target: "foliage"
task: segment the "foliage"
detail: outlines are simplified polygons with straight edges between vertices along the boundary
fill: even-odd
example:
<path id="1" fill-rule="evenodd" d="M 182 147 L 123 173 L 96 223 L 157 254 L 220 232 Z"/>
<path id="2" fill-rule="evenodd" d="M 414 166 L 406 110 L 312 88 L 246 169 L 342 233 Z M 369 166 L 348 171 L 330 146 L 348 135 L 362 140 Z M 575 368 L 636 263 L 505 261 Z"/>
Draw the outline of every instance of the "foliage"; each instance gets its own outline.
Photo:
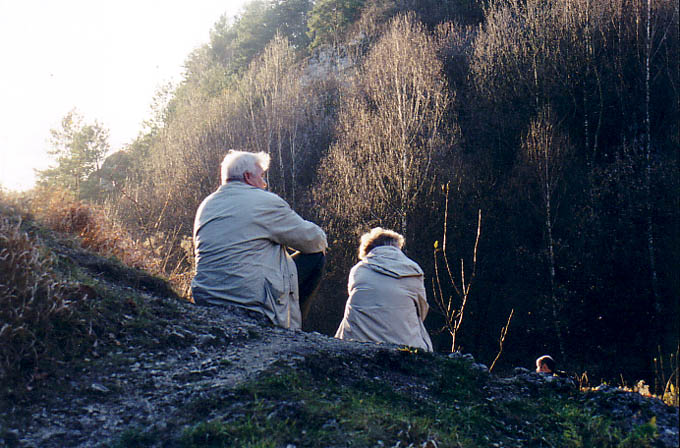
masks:
<path id="1" fill-rule="evenodd" d="M 310 43 L 307 32 L 308 26 L 308 17 L 313 7 L 315 2 L 308 0 L 275 0 L 272 5 L 272 11 L 273 21 L 276 25 L 276 32 L 287 38 L 293 47 L 304 54 Z"/>
<path id="2" fill-rule="evenodd" d="M 258 51 L 262 49 L 273 36 L 275 32 L 271 22 L 266 19 L 270 8 L 269 2 L 261 0 L 247 2 L 240 17 L 232 25 L 227 17 L 222 17 L 211 32 L 210 52 L 224 68 L 244 68 L 248 65 L 249 61 Z"/>
<path id="3" fill-rule="evenodd" d="M 298 51 L 305 51 L 309 43 L 307 35 L 307 15 L 312 8 L 312 0 L 253 0 L 245 4 L 240 15 L 233 18 L 222 16 L 210 32 L 210 43 L 189 58 L 187 78 L 204 78 L 209 71 L 218 70 L 214 73 L 219 74 L 219 68 L 229 75 L 245 71 L 250 64 L 277 34 L 286 38 Z"/>
<path id="4" fill-rule="evenodd" d="M 55 158 L 56 165 L 44 171 L 38 171 L 39 183 L 44 186 L 62 188 L 75 193 L 80 197 L 92 197 L 96 195 L 98 178 L 95 177 L 109 149 L 108 132 L 100 123 L 86 124 L 84 120 L 76 110 L 72 110 L 63 117 L 60 128 L 51 129 L 51 148 L 47 153 Z"/>
<path id="5" fill-rule="evenodd" d="M 311 41 L 310 47 L 314 48 L 324 44 L 331 45 L 336 48 L 344 39 L 347 28 L 358 19 L 361 9 L 366 0 L 319 0 L 314 3 L 314 8 L 309 12 L 308 27 L 308 34 Z"/>
<path id="6" fill-rule="evenodd" d="M 484 399 L 483 382 L 466 361 L 442 358 L 430 360 L 419 354 L 399 352 L 379 352 L 369 363 L 362 359 L 322 358 L 310 359 L 297 368 L 277 367 L 241 387 L 235 395 L 208 404 L 213 418 L 189 426 L 184 430 L 180 444 L 186 447 L 207 446 L 224 447 L 229 446 L 272 447 L 289 445 L 304 446 L 334 445 L 341 439 L 344 446 L 428 446 L 451 447 L 500 446 L 594 446 L 607 447 L 650 446 L 657 436 L 654 421 L 626 430 L 614 421 L 594 414 L 577 397 L 544 389 L 513 398 Z M 380 371 L 408 375 L 410 388 L 398 388 L 383 378 L 372 377 L 371 363 L 381 363 Z"/>
<path id="7" fill-rule="evenodd" d="M 122 433 L 112 448 L 128 448 L 133 447 L 138 448 L 149 447 L 153 446 L 155 440 L 157 435 L 144 432 L 142 428 L 135 428 L 126 430 Z"/>

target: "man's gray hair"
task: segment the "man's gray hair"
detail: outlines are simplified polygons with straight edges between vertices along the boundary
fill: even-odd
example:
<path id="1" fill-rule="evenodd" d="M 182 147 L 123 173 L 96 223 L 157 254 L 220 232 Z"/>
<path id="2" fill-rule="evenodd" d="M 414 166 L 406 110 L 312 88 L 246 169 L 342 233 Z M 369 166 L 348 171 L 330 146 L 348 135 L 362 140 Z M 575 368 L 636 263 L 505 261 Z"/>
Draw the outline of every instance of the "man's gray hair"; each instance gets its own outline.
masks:
<path id="1" fill-rule="evenodd" d="M 400 249 L 403 248 L 404 242 L 404 237 L 397 232 L 379 227 L 376 227 L 361 236 L 358 256 L 361 260 L 365 259 L 370 251 L 376 247 L 381 246 L 394 246 Z"/>
<path id="2" fill-rule="evenodd" d="M 258 165 L 264 171 L 268 170 L 270 162 L 270 155 L 264 152 L 255 153 L 231 149 L 226 155 L 221 164 L 221 180 L 222 184 L 226 184 L 228 180 L 242 180 L 246 172 L 250 172 L 254 174 Z"/>

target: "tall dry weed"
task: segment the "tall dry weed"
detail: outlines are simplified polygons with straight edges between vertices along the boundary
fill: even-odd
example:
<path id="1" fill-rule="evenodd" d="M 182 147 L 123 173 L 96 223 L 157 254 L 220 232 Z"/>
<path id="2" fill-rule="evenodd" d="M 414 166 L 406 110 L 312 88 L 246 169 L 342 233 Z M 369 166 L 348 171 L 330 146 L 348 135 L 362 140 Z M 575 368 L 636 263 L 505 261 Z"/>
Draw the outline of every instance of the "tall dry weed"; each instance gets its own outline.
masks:
<path id="1" fill-rule="evenodd" d="M 179 294 L 190 301 L 190 283 L 193 276 L 193 249 L 190 238 L 185 242 L 178 233 L 166 234 L 159 231 L 147 238 L 142 242 L 132 237 L 127 229 L 112 218 L 105 207 L 78 200 L 70 192 L 54 190 L 43 190 L 35 193 L 31 201 L 31 211 L 39 221 L 55 231 L 75 235 L 79 238 L 82 246 L 102 256 L 113 256 L 129 267 L 143 270 L 156 276 L 166 278 Z M 175 246 L 180 246 L 180 250 L 175 250 Z"/>
<path id="2" fill-rule="evenodd" d="M 48 357 L 63 358 L 76 342 L 87 336 L 78 320 L 75 308 L 86 300 L 87 294 L 76 286 L 59 280 L 52 270 L 52 258 L 38 240 L 21 230 L 21 218 L 3 214 L 0 218 L 0 378 L 6 381 L 29 377 L 37 370 L 40 363 Z"/>
<path id="3" fill-rule="evenodd" d="M 37 192 L 31 202 L 31 210 L 39 221 L 55 231 L 76 235 L 80 238 L 82 246 L 104 256 L 114 256 L 128 266 L 148 271 L 154 274 L 161 274 L 160 263 L 150 250 L 135 241 L 123 227 L 110 219 L 103 209 L 97 206 L 77 199 L 69 192 L 57 190 L 42 190 Z"/>

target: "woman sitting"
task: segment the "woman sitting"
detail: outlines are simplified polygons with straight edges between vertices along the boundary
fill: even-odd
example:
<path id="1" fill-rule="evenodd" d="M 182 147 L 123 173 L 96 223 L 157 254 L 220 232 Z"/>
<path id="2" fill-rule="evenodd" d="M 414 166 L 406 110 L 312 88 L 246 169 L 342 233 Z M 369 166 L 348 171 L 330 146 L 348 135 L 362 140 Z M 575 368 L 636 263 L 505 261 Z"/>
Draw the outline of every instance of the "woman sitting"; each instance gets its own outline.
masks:
<path id="1" fill-rule="evenodd" d="M 395 232 L 377 227 L 362 236 L 359 249 L 359 261 L 350 272 L 348 282 L 349 297 L 345 308 L 344 317 L 335 335 L 336 338 L 358 341 L 384 342 L 420 348 L 432 352 L 432 343 L 423 322 L 429 310 L 424 285 L 424 273 L 417 263 L 407 257 L 401 250 L 404 243 L 403 236 Z"/>

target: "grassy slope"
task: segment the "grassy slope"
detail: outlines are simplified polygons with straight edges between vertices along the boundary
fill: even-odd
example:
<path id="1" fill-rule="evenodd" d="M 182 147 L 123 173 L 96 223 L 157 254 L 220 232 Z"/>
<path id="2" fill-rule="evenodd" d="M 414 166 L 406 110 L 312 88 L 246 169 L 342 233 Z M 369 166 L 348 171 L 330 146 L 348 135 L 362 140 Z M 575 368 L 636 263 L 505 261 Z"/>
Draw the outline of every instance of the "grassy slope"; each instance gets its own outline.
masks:
<path id="1" fill-rule="evenodd" d="M 19 207 L 11 207 L 0 198 L 0 266 L 3 276 L 11 277 L 0 280 L 6 286 L 0 289 L 1 322 L 0 328 L 7 327 L 0 340 L 3 344 L 14 345 L 13 349 L 0 350 L 3 365 L 0 397 L 16 397 L 36 386 L 42 378 L 57 375 L 64 365 L 115 347 L 128 335 L 138 337 L 159 318 L 142 300 L 142 294 L 154 294 L 166 297 L 177 297 L 166 281 L 139 269 L 128 267 L 114 257 L 103 257 L 81 247 L 81 241 L 77 236 L 55 232 L 35 221 Z"/>
<path id="2" fill-rule="evenodd" d="M 586 397 L 574 388 L 544 384 L 527 391 L 495 395 L 487 373 L 474 367 L 472 362 L 463 358 L 453 359 L 437 355 L 413 353 L 406 350 L 381 350 L 373 356 L 356 359 L 321 357 L 308 359 L 296 368 L 285 367 L 275 369 L 236 390 L 228 399 L 217 402 L 191 403 L 186 411 L 212 417 L 185 429 L 180 438 L 170 443 L 186 447 L 212 446 L 275 447 L 293 445 L 299 447 L 368 446 L 506 447 L 557 446 L 562 447 L 619 446 L 642 447 L 651 445 L 656 430 L 653 422 L 639 425 L 628 431 L 623 430 L 620 424 L 588 407 Z"/>

